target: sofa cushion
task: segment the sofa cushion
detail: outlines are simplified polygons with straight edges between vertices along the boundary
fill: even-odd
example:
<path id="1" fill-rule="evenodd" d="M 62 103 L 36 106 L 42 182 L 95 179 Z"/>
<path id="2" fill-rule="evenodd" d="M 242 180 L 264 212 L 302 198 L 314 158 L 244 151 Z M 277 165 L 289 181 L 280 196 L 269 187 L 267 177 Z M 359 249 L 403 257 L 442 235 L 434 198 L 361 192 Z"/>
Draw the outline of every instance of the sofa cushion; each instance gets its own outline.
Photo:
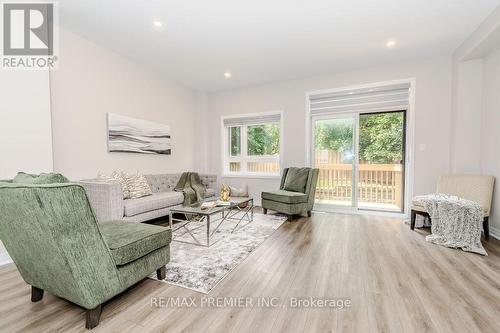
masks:
<path id="1" fill-rule="evenodd" d="M 134 199 L 130 199 L 124 200 L 124 215 L 129 217 L 148 212 L 181 204 L 183 203 L 184 199 L 182 192 L 174 192 L 167 192 L 153 193 L 152 195 L 140 198 Z"/>
<path id="2" fill-rule="evenodd" d="M 310 168 L 302 168 L 290 167 L 287 172 L 283 189 L 287 191 L 291 191 L 305 193 L 306 183 L 307 185 L 307 180 L 309 176 Z"/>
<path id="3" fill-rule="evenodd" d="M 300 203 L 292 204 L 279 202 L 265 199 L 262 199 L 261 204 L 263 208 L 271 210 L 276 212 L 283 213 L 289 215 L 302 214 L 308 211 L 308 203 Z"/>
<path id="4" fill-rule="evenodd" d="M 99 228 L 103 237 L 111 252 L 111 254 L 117 266 L 124 265 L 140 258 L 158 249 L 169 245 L 171 241 L 171 232 L 170 228 L 162 227 L 148 224 L 136 223 L 129 223 L 121 221 L 108 221 L 99 223 Z"/>
<path id="5" fill-rule="evenodd" d="M 307 202 L 308 197 L 306 194 L 297 192 L 282 190 L 275 190 L 277 191 L 266 192 L 262 192 L 262 199 L 265 199 L 283 203 L 290 204 L 303 203 Z"/>

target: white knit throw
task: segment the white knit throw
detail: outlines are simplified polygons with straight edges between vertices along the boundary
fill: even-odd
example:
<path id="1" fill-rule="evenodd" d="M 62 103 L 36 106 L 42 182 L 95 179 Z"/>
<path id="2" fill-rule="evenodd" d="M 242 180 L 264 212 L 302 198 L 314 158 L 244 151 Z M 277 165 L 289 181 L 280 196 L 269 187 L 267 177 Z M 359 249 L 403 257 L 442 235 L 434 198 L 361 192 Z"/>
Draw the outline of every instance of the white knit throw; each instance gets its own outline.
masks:
<path id="1" fill-rule="evenodd" d="M 414 201 L 425 208 L 431 218 L 431 230 L 432 234 L 426 237 L 426 241 L 436 244 L 453 248 L 460 248 L 465 251 L 478 253 L 483 255 L 487 254 L 481 243 L 481 232 L 483 217 L 483 211 L 480 205 L 475 202 L 450 195 L 440 193 L 415 197 Z"/>

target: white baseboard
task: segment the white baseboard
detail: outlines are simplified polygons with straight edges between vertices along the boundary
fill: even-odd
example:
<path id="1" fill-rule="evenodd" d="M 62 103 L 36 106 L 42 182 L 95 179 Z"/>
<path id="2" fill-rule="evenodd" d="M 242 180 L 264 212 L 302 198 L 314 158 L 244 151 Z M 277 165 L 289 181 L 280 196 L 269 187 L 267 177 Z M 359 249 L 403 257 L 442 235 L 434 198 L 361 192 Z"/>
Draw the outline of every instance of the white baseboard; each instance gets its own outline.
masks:
<path id="1" fill-rule="evenodd" d="M 500 240 L 500 229 L 495 228 L 490 226 L 490 236 L 491 236 L 496 239 Z"/>

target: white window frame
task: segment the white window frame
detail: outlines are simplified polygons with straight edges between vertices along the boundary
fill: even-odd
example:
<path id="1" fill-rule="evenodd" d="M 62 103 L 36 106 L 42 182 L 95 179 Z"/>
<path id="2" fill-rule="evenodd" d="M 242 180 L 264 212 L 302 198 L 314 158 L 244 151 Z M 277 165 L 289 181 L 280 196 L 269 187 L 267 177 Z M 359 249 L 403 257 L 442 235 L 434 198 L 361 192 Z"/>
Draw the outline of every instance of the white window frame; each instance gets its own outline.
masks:
<path id="1" fill-rule="evenodd" d="M 272 112 L 267 112 L 226 116 L 221 116 L 221 127 L 222 173 L 223 177 L 259 178 L 280 178 L 283 163 L 284 139 L 283 111 L 270 111 Z M 230 156 L 230 134 L 229 129 L 236 126 L 228 127 L 224 126 L 224 119 L 235 119 L 247 117 L 255 117 L 267 115 L 280 115 L 279 128 L 280 126 L 280 151 L 278 155 L 247 156 L 247 127 L 253 124 L 247 124 L 240 126 L 241 132 L 240 156 Z M 278 173 L 265 173 L 247 172 L 247 162 L 278 162 Z M 232 162 L 239 162 L 241 167 L 240 172 L 231 172 L 228 165 Z M 253 125 L 260 125 L 263 123 L 257 123 Z"/>

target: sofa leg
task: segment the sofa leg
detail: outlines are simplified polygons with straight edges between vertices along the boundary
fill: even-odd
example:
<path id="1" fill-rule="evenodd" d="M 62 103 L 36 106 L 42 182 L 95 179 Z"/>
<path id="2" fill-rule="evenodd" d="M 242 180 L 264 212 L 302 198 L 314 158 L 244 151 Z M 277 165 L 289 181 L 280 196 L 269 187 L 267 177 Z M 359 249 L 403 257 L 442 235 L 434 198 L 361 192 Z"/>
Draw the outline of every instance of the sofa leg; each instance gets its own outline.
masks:
<path id="1" fill-rule="evenodd" d="M 157 270 L 157 276 L 158 280 L 164 280 L 166 277 L 166 267 L 164 266 L 162 267 Z"/>
<path id="2" fill-rule="evenodd" d="M 33 286 L 31 288 L 31 301 L 33 302 L 37 302 L 43 299 L 44 290 Z"/>
<path id="3" fill-rule="evenodd" d="M 307 211 L 307 216 L 309 217 L 313 216 L 312 215 L 311 211 Z"/>
<path id="4" fill-rule="evenodd" d="M 413 230 L 415 229 L 416 211 L 412 209 L 411 212 L 411 218 L 410 225 L 410 229 Z"/>
<path id="5" fill-rule="evenodd" d="M 90 330 L 96 327 L 99 323 L 102 310 L 102 305 L 98 305 L 96 308 L 92 309 L 86 311 L 86 323 L 85 327 Z"/>
<path id="6" fill-rule="evenodd" d="M 288 215 L 287 217 L 287 221 L 290 222 L 294 221 L 293 220 L 293 215 Z"/>
<path id="7" fill-rule="evenodd" d="M 267 208 L 263 208 L 263 213 L 264 215 L 267 214 Z"/>
<path id="8" fill-rule="evenodd" d="M 483 221 L 483 225 L 484 235 L 486 240 L 489 240 L 489 217 L 485 217 Z"/>

